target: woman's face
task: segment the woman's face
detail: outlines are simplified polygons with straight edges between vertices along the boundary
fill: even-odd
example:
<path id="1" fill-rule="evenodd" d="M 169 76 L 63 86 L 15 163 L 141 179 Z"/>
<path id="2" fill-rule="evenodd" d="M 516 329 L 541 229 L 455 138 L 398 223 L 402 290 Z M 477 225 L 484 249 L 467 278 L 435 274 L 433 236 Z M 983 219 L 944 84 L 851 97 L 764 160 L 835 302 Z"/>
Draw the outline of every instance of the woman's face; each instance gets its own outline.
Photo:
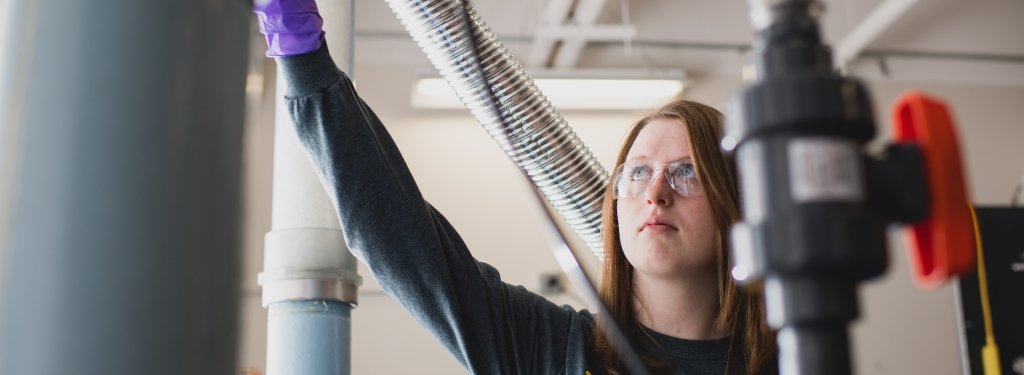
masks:
<path id="1" fill-rule="evenodd" d="M 639 274 L 651 277 L 679 279 L 715 271 L 716 251 L 715 227 L 707 198 L 701 193 L 683 197 L 672 188 L 665 177 L 662 169 L 658 169 L 648 186 L 634 197 L 621 197 L 616 200 L 620 241 L 626 257 Z M 658 119 L 649 123 L 641 130 L 627 155 L 626 164 L 636 163 L 658 167 L 677 161 L 692 162 L 686 125 L 675 119 Z"/>

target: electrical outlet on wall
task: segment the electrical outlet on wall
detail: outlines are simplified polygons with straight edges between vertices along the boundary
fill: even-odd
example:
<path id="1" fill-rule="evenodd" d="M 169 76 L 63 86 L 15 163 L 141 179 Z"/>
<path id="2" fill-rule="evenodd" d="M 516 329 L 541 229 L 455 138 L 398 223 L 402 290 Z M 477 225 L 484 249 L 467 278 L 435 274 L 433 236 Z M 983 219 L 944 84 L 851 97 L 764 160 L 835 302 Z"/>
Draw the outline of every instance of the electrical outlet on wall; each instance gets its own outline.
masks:
<path id="1" fill-rule="evenodd" d="M 566 292 L 564 274 L 557 272 L 546 272 L 540 274 L 540 283 L 539 292 L 542 294 L 560 294 Z"/>

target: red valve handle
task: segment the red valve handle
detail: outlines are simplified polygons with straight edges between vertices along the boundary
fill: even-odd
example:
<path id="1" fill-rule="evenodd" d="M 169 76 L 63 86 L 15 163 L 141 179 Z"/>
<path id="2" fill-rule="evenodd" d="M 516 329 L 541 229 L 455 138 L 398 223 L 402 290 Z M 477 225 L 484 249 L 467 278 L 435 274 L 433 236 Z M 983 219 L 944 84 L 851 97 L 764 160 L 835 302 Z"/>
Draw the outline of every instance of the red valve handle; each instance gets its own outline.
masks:
<path id="1" fill-rule="evenodd" d="M 975 238 L 957 136 L 953 122 L 946 104 L 938 99 L 929 97 L 919 91 L 911 91 L 898 98 L 893 111 L 894 139 L 898 142 L 910 142 L 918 144 L 923 154 L 928 186 L 931 194 L 929 215 L 923 220 L 908 227 L 906 231 L 909 237 L 911 262 L 917 284 L 922 288 L 931 289 L 939 286 L 954 276 L 972 270 L 976 260 Z"/>

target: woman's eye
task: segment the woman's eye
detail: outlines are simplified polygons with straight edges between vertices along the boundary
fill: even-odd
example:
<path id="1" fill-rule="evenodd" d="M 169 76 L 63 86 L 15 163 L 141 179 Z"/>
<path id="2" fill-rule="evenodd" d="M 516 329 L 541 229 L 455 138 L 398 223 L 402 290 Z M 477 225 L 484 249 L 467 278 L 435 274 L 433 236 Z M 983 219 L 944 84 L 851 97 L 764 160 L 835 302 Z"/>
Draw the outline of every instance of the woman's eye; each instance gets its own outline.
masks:
<path id="1" fill-rule="evenodd" d="M 650 171 L 648 167 L 642 166 L 634 167 L 630 170 L 630 180 L 635 181 L 650 178 Z"/>
<path id="2" fill-rule="evenodd" d="M 684 176 L 691 177 L 696 175 L 696 170 L 693 169 L 693 164 L 692 164 L 687 163 L 682 165 L 679 169 L 682 171 Z"/>
<path id="3" fill-rule="evenodd" d="M 683 177 L 695 177 L 695 169 L 692 163 L 686 163 L 678 165 L 674 168 L 675 173 Z"/>

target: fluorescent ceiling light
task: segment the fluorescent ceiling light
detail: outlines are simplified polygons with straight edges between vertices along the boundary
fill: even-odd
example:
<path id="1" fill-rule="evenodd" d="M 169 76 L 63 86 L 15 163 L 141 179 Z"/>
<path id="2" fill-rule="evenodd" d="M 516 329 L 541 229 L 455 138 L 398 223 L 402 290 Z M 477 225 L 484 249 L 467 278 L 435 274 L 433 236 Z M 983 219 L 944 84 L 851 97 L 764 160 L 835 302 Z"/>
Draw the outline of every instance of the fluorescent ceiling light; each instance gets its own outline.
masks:
<path id="1" fill-rule="evenodd" d="M 630 74 L 617 74 L 621 78 L 608 78 L 594 77 L 598 74 L 558 73 L 563 78 L 534 78 L 535 84 L 557 109 L 609 110 L 654 109 L 677 97 L 684 88 L 682 72 L 677 71 L 660 72 L 659 78 L 642 78 L 634 73 L 632 78 L 622 78 Z M 449 109 L 465 107 L 445 80 L 441 78 L 420 78 L 415 84 L 412 95 L 412 105 L 416 108 Z"/>

